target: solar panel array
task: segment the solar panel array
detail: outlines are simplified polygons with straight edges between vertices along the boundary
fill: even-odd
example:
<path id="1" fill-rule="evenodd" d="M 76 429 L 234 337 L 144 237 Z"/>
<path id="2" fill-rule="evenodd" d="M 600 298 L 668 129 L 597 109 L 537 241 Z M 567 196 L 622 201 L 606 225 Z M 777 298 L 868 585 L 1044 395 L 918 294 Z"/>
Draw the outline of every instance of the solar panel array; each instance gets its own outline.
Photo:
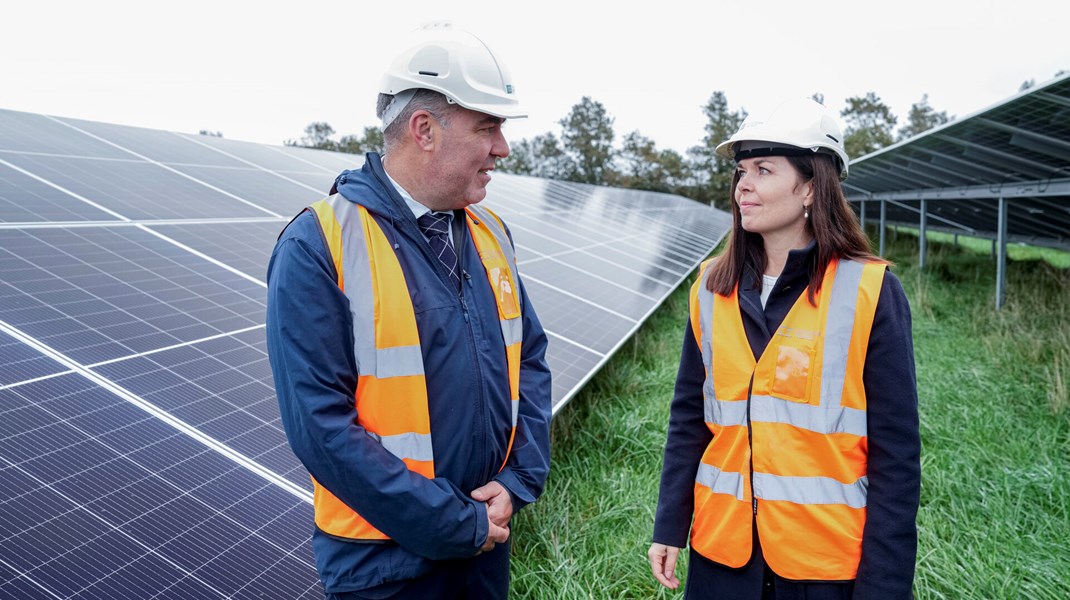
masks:
<path id="1" fill-rule="evenodd" d="M 1007 231 L 1009 240 L 1070 250 L 1070 73 L 1022 92 L 998 104 L 866 156 L 850 164 L 850 176 L 844 185 L 850 200 L 859 205 L 865 201 L 865 217 L 871 222 L 879 220 L 882 200 L 887 221 L 918 226 L 922 200 L 926 200 L 927 228 L 992 238 L 997 236 L 999 198 L 1007 201 Z"/>
<path id="2" fill-rule="evenodd" d="M 265 269 L 275 238 L 292 215 L 324 195 L 340 170 L 359 167 L 361 157 L 304 148 L 275 146 L 0 110 L 0 598 L 322 598 L 311 552 L 311 487 L 306 473 L 290 451 L 281 428 L 264 339 Z M 513 232 L 522 275 L 549 336 L 555 414 L 712 249 L 729 228 L 729 216 L 680 197 L 496 174 L 485 202 L 502 216 Z"/>

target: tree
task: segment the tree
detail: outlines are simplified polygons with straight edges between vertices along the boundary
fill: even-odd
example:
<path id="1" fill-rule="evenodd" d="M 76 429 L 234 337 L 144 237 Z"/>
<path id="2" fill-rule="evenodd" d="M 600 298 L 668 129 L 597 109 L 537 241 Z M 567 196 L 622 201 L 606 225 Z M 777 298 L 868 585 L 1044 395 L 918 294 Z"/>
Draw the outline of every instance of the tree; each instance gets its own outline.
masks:
<path id="1" fill-rule="evenodd" d="M 623 168 L 616 183 L 624 187 L 660 191 L 665 191 L 662 187 L 661 175 L 659 171 L 659 155 L 653 140 L 642 135 L 637 130 L 625 135 L 619 158 Z"/>
<path id="2" fill-rule="evenodd" d="M 1024 81 L 1019 87 L 1019 92 L 1023 92 L 1035 86 L 1037 81 L 1034 79 L 1029 79 Z"/>
<path id="3" fill-rule="evenodd" d="M 897 141 L 909 138 L 952 120 L 945 111 L 936 112 L 928 103 L 928 95 L 924 93 L 921 101 L 913 104 L 907 117 L 907 123 L 899 130 Z"/>
<path id="4" fill-rule="evenodd" d="M 497 163 L 497 168 L 505 172 L 561 180 L 568 179 L 576 170 L 575 164 L 565 153 L 554 133 L 547 133 L 535 136 L 532 140 L 524 139 L 510 145 L 510 155 Z"/>
<path id="5" fill-rule="evenodd" d="M 659 168 L 662 175 L 666 192 L 688 197 L 693 196 L 695 175 L 691 163 L 677 151 L 670 149 L 664 149 L 659 152 L 658 157 Z"/>
<path id="6" fill-rule="evenodd" d="M 217 137 L 222 138 L 223 136 L 222 132 L 206 130 L 203 129 L 199 131 L 199 135 L 202 135 L 210 137 Z"/>
<path id="7" fill-rule="evenodd" d="M 305 135 L 298 141 L 288 140 L 283 143 L 286 145 L 333 150 L 337 150 L 337 144 L 329 138 L 335 134 L 335 130 L 327 122 L 312 122 L 304 129 Z"/>
<path id="8" fill-rule="evenodd" d="M 337 144 L 335 149 L 339 151 L 354 154 L 363 154 L 369 152 L 382 152 L 384 145 L 384 136 L 380 127 L 374 126 L 365 126 L 362 136 L 350 135 L 343 136 Z"/>
<path id="9" fill-rule="evenodd" d="M 824 96 L 821 92 L 816 92 L 810 97 L 819 104 L 823 105 L 825 104 L 824 100 Z"/>
<path id="10" fill-rule="evenodd" d="M 846 100 L 847 106 L 839 113 L 847 122 L 844 144 L 850 158 L 855 159 L 892 144 L 894 140 L 892 132 L 898 120 L 891 111 L 874 92 L 869 92 L 863 97 L 853 97 Z"/>
<path id="11" fill-rule="evenodd" d="M 584 96 L 579 103 L 573 106 L 570 113 L 559 122 L 563 128 L 561 140 L 565 152 L 573 161 L 574 171 L 568 179 L 574 181 L 595 184 L 605 184 L 608 172 L 611 171 L 614 156 L 613 141 L 613 118 L 608 115 L 606 109 L 601 103 Z"/>
<path id="12" fill-rule="evenodd" d="M 622 148 L 618 155 L 618 163 L 622 168 L 607 183 L 621 187 L 686 195 L 692 191 L 689 187 L 694 179 L 690 165 L 682 155 L 671 149 L 659 150 L 654 142 L 636 130 L 624 136 Z"/>
<path id="13" fill-rule="evenodd" d="M 691 169 L 696 179 L 694 191 L 689 195 L 693 198 L 723 208 L 729 206 L 731 201 L 729 197 L 732 176 L 735 170 L 734 162 L 716 155 L 715 147 L 736 132 L 746 116 L 746 110 L 730 111 L 725 94 L 721 91 L 715 91 L 702 109 L 707 118 L 707 122 L 704 127 L 705 133 L 701 145 L 690 148 L 687 153 L 691 159 Z"/>
<path id="14" fill-rule="evenodd" d="M 508 173 L 524 175 L 532 175 L 536 164 L 535 152 L 532 141 L 527 139 L 522 139 L 518 142 L 510 143 L 510 151 L 507 157 L 497 160 L 495 166 L 496 170 Z"/>

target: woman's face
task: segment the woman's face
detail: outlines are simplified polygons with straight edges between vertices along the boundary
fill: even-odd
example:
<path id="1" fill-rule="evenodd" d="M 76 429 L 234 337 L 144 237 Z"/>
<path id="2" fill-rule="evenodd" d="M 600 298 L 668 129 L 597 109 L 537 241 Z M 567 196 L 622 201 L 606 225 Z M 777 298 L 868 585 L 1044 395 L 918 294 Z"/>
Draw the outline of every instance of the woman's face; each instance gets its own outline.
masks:
<path id="1" fill-rule="evenodd" d="M 802 182 L 800 174 L 784 156 L 769 156 L 743 159 L 737 165 L 739 179 L 733 194 L 740 210 L 742 227 L 746 231 L 759 234 L 767 241 L 778 239 L 789 242 L 798 239 L 808 243 L 809 237 L 805 229 L 804 207 L 809 207 L 813 203 L 811 182 Z"/>

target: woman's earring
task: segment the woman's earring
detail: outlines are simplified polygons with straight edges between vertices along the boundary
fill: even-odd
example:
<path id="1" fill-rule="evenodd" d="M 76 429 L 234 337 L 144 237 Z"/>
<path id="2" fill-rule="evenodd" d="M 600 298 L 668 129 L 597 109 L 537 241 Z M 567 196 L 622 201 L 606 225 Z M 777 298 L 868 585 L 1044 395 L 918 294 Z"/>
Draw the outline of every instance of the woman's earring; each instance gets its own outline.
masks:
<path id="1" fill-rule="evenodd" d="M 805 207 L 804 205 L 804 219 L 808 219 L 809 217 L 809 212 L 808 207 Z"/>

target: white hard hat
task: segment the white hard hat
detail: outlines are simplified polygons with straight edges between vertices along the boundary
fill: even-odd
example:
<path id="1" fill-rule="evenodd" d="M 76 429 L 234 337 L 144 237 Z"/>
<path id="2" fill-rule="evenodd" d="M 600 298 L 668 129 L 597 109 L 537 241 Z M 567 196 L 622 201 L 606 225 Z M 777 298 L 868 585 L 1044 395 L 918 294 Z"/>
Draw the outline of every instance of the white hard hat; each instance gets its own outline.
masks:
<path id="1" fill-rule="evenodd" d="M 717 146 L 715 151 L 718 155 L 728 159 L 737 160 L 751 156 L 797 154 L 790 149 L 830 153 L 839 159 L 840 180 L 847 178 L 849 158 L 844 146 L 842 131 L 834 113 L 814 100 L 807 98 L 796 98 L 782 103 L 767 116 L 748 116 L 734 135 Z"/>
<path id="2" fill-rule="evenodd" d="M 485 43 L 469 32 L 457 28 L 447 21 L 434 21 L 426 24 L 414 31 L 410 42 L 388 67 L 381 80 L 380 92 L 395 95 L 407 90 L 428 89 L 442 93 L 452 102 L 469 109 L 502 118 L 518 118 L 527 116 L 520 106 L 509 72 Z"/>

